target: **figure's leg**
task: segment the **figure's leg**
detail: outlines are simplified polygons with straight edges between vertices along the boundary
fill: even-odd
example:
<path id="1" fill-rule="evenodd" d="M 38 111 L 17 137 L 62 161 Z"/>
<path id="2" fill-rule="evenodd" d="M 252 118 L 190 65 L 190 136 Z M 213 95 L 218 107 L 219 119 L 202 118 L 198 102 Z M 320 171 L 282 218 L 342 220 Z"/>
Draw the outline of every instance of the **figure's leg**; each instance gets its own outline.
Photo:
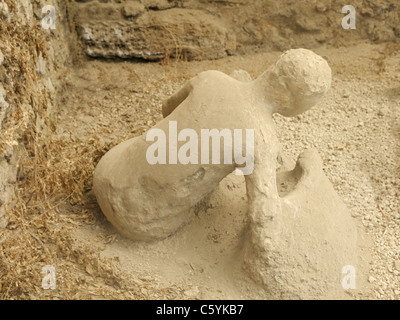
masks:
<path id="1" fill-rule="evenodd" d="M 296 211 L 300 208 L 303 202 L 307 199 L 309 195 L 318 185 L 321 179 L 323 171 L 322 168 L 322 160 L 318 153 L 315 149 L 308 149 L 300 154 L 297 161 L 295 169 L 291 172 L 299 177 L 299 179 L 294 189 L 281 200 Z"/>

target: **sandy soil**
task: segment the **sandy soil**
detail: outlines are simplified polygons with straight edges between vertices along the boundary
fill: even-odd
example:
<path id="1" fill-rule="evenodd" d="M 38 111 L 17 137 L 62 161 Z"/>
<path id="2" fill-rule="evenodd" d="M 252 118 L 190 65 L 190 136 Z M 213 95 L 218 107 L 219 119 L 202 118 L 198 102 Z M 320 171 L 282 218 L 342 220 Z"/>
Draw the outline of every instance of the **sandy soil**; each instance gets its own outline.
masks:
<path id="1" fill-rule="evenodd" d="M 369 270 L 360 272 L 357 277 L 370 283 L 370 289 L 349 291 L 349 298 L 371 299 L 375 298 L 400 299 L 400 196 L 399 192 L 400 180 L 399 160 L 400 152 L 400 54 L 392 45 L 374 45 L 361 43 L 355 47 L 342 48 L 322 47 L 314 51 L 327 59 L 333 71 L 332 89 L 319 105 L 303 115 L 293 118 L 274 117 L 284 152 L 294 161 L 304 148 L 313 147 L 319 151 L 324 163 L 324 171 L 355 218 L 366 232 L 365 242 L 360 244 L 367 252 L 365 259 L 372 257 Z M 71 225 L 75 243 L 92 246 L 103 258 L 112 258 L 124 273 L 138 279 L 141 293 L 148 298 L 166 297 L 153 290 L 148 292 L 148 287 L 175 287 L 175 297 L 190 298 L 262 299 L 269 297 L 263 290 L 251 281 L 241 269 L 239 256 L 246 225 L 246 200 L 244 180 L 237 177 L 229 177 L 204 201 L 194 209 L 192 222 L 173 236 L 159 243 L 148 244 L 136 243 L 120 236 L 101 214 L 89 185 L 84 208 L 65 201 L 61 206 L 61 215 L 67 216 L 81 210 L 94 217 L 90 222 Z M 280 51 L 247 56 L 231 57 L 216 61 L 188 62 L 171 62 L 167 64 L 93 60 L 81 63 L 69 74 L 58 119 L 56 139 L 61 138 L 72 145 L 101 146 L 103 153 L 121 141 L 141 134 L 162 119 L 161 110 L 162 101 L 177 90 L 184 82 L 204 70 L 214 69 L 229 73 L 237 69 L 245 69 L 255 78 L 279 57 Z M 96 286 L 97 278 L 91 278 L 91 286 Z M 91 160 L 94 166 L 102 154 Z M 64 153 L 66 163 L 70 155 Z M 101 293 L 92 298 L 102 298 Z"/>

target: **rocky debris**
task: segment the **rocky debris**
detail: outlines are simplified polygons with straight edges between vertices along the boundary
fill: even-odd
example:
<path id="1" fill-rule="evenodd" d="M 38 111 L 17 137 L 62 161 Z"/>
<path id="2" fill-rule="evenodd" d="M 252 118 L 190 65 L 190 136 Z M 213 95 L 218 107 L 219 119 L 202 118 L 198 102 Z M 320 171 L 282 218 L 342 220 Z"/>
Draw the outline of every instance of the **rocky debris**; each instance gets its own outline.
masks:
<path id="1" fill-rule="evenodd" d="M 9 201 L 12 194 L 12 184 L 15 180 L 12 176 L 15 171 L 11 165 L 7 161 L 7 157 L 11 156 L 10 151 L 11 153 L 12 148 L 7 148 L 8 150 L 4 149 L 3 153 L 0 152 L 0 229 L 6 227 L 8 223 L 8 218 L 6 215 L 6 210 L 5 206 Z M 5 98 L 5 91 L 3 85 L 1 81 L 2 76 L 0 76 L 0 130 L 3 129 L 3 123 L 9 111 L 10 107 Z M 8 7 L 6 3 L 0 2 L 0 17 L 5 15 L 8 11 Z M 0 75 L 4 75 L 4 69 L 3 65 L 5 58 L 0 47 Z"/>
<path id="2" fill-rule="evenodd" d="M 124 17 L 128 18 L 132 17 L 136 17 L 143 13 L 144 13 L 145 9 L 144 5 L 138 2 L 129 2 L 124 5 L 122 10 Z"/>
<path id="3" fill-rule="evenodd" d="M 5 1 L 3 0 L 0 3 L 0 17 L 5 18 L 7 17 L 8 13 L 9 12 L 7 3 L 3 2 Z"/>
<path id="4" fill-rule="evenodd" d="M 8 224 L 8 219 L 5 214 L 5 210 L 6 209 L 2 208 L 0 210 L 0 229 L 3 228 L 5 228 Z"/>
<path id="5" fill-rule="evenodd" d="M 173 0 L 141 0 L 141 1 L 146 7 L 146 8 L 154 10 L 163 10 L 172 8 L 177 6 L 177 2 L 179 1 Z"/>
<path id="6" fill-rule="evenodd" d="M 13 148 L 8 148 L 6 155 L 1 155 L 0 158 L 0 229 L 6 227 L 8 223 L 8 217 L 6 213 L 12 202 L 12 197 L 14 193 L 13 189 L 13 185 L 16 180 L 16 175 L 17 173 L 15 168 L 17 156 L 17 152 L 14 152 Z"/>
<path id="7" fill-rule="evenodd" d="M 2 52 L 1 51 L 0 49 L 0 67 L 2 65 L 4 60 L 4 56 Z"/>
<path id="8" fill-rule="evenodd" d="M 5 101 L 5 90 L 0 80 L 0 129 L 2 128 L 2 124 L 7 113 L 9 108 L 9 104 Z M 2 65 L 4 61 L 4 56 L 1 50 L 0 51 L 0 75 L 2 71 Z"/>

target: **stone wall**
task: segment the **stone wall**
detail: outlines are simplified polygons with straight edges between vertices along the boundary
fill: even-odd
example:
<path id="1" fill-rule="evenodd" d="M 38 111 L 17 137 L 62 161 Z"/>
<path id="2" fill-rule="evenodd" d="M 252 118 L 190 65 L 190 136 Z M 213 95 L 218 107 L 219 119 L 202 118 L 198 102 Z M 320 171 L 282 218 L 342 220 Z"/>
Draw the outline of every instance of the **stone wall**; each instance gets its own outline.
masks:
<path id="1" fill-rule="evenodd" d="M 41 27 L 41 20 L 46 14 L 42 14 L 42 8 L 48 1 L 36 0 L 0 0 L 0 228 L 7 226 L 7 213 L 17 201 L 14 190 L 18 170 L 23 170 L 23 165 L 20 161 L 20 156 L 28 151 L 30 156 L 35 157 L 34 152 L 28 148 L 33 145 L 40 145 L 40 140 L 55 127 L 54 114 L 55 108 L 58 104 L 58 94 L 62 88 L 62 75 L 69 60 L 69 54 L 68 43 L 75 33 L 70 32 L 66 4 L 61 0 L 53 1 L 56 11 L 56 30 L 46 30 Z"/>
<path id="2" fill-rule="evenodd" d="M 114 58 L 139 58 L 149 60 L 157 60 L 172 56 L 190 59 L 215 59 L 228 55 L 250 53 L 260 50 L 285 49 L 297 47 L 313 48 L 324 43 L 330 43 L 341 47 L 360 39 L 369 39 L 373 41 L 394 40 L 400 38 L 400 3 L 396 0 L 363 0 L 353 1 L 337 0 L 287 0 L 283 1 L 269 0 L 76 0 L 75 22 L 85 53 L 91 57 Z M 340 24 L 345 15 L 341 11 L 343 6 L 351 3 L 355 6 L 357 14 L 356 30 L 344 30 Z"/>

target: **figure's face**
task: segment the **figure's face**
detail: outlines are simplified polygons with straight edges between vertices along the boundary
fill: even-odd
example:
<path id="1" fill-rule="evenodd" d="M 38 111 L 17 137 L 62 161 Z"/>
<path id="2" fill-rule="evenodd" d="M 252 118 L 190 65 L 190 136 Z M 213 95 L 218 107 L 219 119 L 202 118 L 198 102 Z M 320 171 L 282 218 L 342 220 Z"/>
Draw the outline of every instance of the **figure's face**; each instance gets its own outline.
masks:
<path id="1" fill-rule="evenodd" d="M 300 91 L 294 88 L 287 91 L 287 95 L 288 97 L 285 104 L 279 107 L 278 112 L 282 115 L 286 117 L 292 117 L 303 113 L 310 109 L 324 96 L 325 92 L 319 94 L 309 95 L 305 95 Z"/>

